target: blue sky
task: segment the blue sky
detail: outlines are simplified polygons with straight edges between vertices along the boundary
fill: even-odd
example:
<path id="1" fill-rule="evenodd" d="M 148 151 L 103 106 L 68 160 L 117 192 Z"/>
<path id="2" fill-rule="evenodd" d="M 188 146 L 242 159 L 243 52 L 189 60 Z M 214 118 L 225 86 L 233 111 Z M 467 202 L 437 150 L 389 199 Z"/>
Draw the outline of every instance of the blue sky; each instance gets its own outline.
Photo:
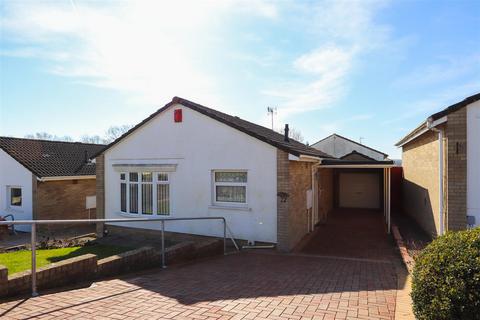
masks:
<path id="1" fill-rule="evenodd" d="M 266 106 L 278 107 L 275 124 L 279 129 L 285 123 L 301 131 L 306 141 L 312 143 L 334 132 L 358 140 L 398 158 L 401 154 L 393 144 L 431 114 L 480 90 L 480 1 L 211 1 L 195 2 L 169 1 L 110 1 L 100 2 L 72 0 L 59 1 L 0 1 L 0 135 L 19 136 L 44 131 L 60 136 L 69 135 L 78 140 L 82 135 L 101 135 L 112 125 L 135 124 L 178 95 L 269 127 Z"/>

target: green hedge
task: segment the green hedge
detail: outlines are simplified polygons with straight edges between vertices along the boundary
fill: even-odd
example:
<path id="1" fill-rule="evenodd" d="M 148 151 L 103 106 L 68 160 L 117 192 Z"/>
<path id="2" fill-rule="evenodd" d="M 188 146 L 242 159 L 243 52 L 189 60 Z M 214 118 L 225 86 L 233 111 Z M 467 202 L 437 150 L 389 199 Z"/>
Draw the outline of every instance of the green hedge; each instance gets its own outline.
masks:
<path id="1" fill-rule="evenodd" d="M 414 312 L 418 320 L 467 319 L 480 319 L 480 228 L 457 232 L 450 232 L 436 239 L 424 249 L 415 262 L 412 283 L 412 295 Z"/>

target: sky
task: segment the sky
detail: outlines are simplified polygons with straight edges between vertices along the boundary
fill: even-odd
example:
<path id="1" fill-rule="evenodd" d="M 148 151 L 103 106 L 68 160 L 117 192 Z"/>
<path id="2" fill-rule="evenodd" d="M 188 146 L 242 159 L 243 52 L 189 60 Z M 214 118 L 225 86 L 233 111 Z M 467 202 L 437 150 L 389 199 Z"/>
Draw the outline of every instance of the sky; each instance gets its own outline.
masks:
<path id="1" fill-rule="evenodd" d="M 401 158 L 400 151 L 394 144 L 433 113 L 480 91 L 480 1 L 426 1 L 287 1 L 235 0 L 217 1 L 98 1 L 63 0 L 52 1 L 0 0 L 0 135 L 23 137 L 40 131 L 79 139 L 84 135 L 103 135 L 110 126 L 138 123 L 177 95 L 265 126 L 271 126 L 266 107 L 277 107 L 273 125 L 278 129 L 286 123 L 300 132 L 310 145 L 335 132 L 390 154 L 390 158 Z"/>

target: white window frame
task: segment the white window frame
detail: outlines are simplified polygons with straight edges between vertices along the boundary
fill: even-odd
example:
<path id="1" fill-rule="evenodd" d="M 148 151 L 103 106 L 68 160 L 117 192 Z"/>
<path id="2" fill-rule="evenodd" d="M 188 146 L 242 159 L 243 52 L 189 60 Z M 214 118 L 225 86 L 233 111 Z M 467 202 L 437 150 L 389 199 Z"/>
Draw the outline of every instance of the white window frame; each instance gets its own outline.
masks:
<path id="1" fill-rule="evenodd" d="M 120 188 L 119 192 L 120 198 L 120 208 L 119 212 L 124 213 L 128 213 L 129 211 L 129 180 L 128 182 L 129 177 L 129 173 L 127 172 L 121 172 L 119 175 L 119 184 Z M 121 195 L 121 184 L 124 183 L 125 183 L 126 188 L 125 193 L 126 200 L 124 201 L 126 202 L 125 207 L 125 211 L 122 211 L 121 200 L 122 202 Z M 125 179 L 122 180 L 121 177 L 122 174 L 125 175 Z"/>
<path id="2" fill-rule="evenodd" d="M 171 191 L 170 174 L 167 172 L 153 172 L 154 176 L 153 181 L 154 186 L 153 188 L 154 196 L 153 200 L 154 202 L 153 209 L 154 215 L 159 216 L 170 216 L 171 214 Z M 157 211 L 158 198 L 157 200 L 158 191 L 157 189 L 159 184 L 163 185 L 167 185 L 169 186 L 168 193 L 168 202 L 169 202 L 168 206 L 169 212 L 166 214 L 159 214 Z M 167 180 L 158 180 L 158 175 L 160 174 L 165 174 L 167 178 Z"/>
<path id="3" fill-rule="evenodd" d="M 14 210 L 18 210 L 23 208 L 24 200 L 24 191 L 22 186 L 13 185 L 9 186 L 11 185 L 7 186 L 7 208 L 10 209 Z M 12 205 L 11 202 L 11 193 L 12 189 L 20 189 L 21 193 L 21 205 Z"/>
<path id="4" fill-rule="evenodd" d="M 244 208 L 248 208 L 249 192 L 248 182 L 249 180 L 249 175 L 248 170 L 242 169 L 216 169 L 212 171 L 212 206 L 223 207 Z M 217 201 L 217 196 L 216 192 L 217 186 L 245 186 L 245 202 L 227 202 Z M 222 172 L 237 172 L 246 173 L 247 177 L 247 182 L 215 182 L 215 174 Z"/>
<path id="5" fill-rule="evenodd" d="M 120 214 L 135 217 L 150 217 L 152 218 L 164 216 L 172 216 L 172 200 L 171 183 L 170 172 L 166 172 L 142 170 L 134 171 L 123 171 L 118 173 L 119 198 L 118 205 L 119 210 L 118 211 Z M 169 206 L 169 214 L 157 214 L 157 185 L 159 184 L 169 185 L 169 192 L 168 196 Z M 141 196 L 142 184 L 152 184 L 152 190 L 153 194 L 152 199 L 153 202 L 152 207 L 152 214 L 143 214 L 142 200 Z M 138 213 L 134 213 L 130 212 L 130 183 L 138 184 L 137 193 L 138 201 Z M 121 211 L 121 183 L 126 183 L 126 211 Z M 152 173 L 152 182 L 142 182 L 142 173 L 147 172 Z M 138 181 L 130 182 L 130 173 L 138 173 Z M 158 181 L 158 174 L 164 174 L 168 177 L 166 181 Z M 121 180 L 121 175 L 125 173 L 125 180 Z"/>

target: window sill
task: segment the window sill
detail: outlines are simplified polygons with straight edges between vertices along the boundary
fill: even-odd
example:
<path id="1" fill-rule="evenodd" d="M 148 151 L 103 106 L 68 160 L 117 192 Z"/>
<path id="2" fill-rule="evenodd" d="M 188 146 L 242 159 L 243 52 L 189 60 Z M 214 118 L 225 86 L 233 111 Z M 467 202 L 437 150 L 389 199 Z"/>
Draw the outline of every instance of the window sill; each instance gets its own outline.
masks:
<path id="1" fill-rule="evenodd" d="M 18 213 L 24 213 L 24 211 L 22 207 L 7 207 L 5 211 L 8 213 L 13 213 L 11 214 Z"/>
<path id="2" fill-rule="evenodd" d="M 247 211 L 251 212 L 253 210 L 249 207 L 239 206 L 229 206 L 215 205 L 211 205 L 207 208 L 212 209 L 228 210 L 241 211 Z"/>
<path id="3" fill-rule="evenodd" d="M 153 215 L 140 214 L 136 214 L 121 212 L 114 212 L 118 215 L 125 217 L 131 218 L 135 218 L 156 219 L 164 217 L 165 218 L 171 217 L 172 216 L 171 212 L 169 215 L 157 215 L 151 214 Z"/>

